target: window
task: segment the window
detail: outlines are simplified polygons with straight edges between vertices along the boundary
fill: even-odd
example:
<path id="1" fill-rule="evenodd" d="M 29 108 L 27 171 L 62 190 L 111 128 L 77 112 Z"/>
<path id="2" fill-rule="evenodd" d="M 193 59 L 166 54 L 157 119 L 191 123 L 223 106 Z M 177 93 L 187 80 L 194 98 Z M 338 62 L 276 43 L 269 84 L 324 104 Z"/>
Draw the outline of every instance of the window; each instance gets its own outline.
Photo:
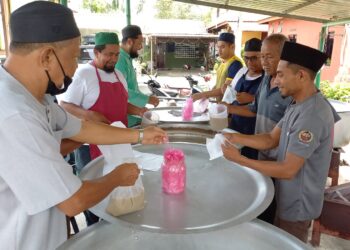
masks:
<path id="1" fill-rule="evenodd" d="M 296 43 L 297 41 L 297 35 L 295 34 L 292 34 L 288 35 L 288 38 L 290 42 Z"/>
<path id="2" fill-rule="evenodd" d="M 324 48 L 324 52 L 327 56 L 328 58 L 326 62 L 326 65 L 330 67 L 332 55 L 333 50 L 334 38 L 335 32 L 333 31 L 334 32 L 329 32 L 325 41 Z"/>
<path id="3" fill-rule="evenodd" d="M 199 45 L 197 44 L 179 43 L 175 43 L 175 58 L 199 58 Z"/>

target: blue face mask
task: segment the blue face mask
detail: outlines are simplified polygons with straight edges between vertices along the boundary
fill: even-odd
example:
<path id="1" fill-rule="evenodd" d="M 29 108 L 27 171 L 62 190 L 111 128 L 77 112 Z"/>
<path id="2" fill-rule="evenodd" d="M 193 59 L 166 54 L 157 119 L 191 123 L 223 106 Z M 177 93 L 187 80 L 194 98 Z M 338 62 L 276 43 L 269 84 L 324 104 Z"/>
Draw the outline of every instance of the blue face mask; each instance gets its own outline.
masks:
<path id="1" fill-rule="evenodd" d="M 64 70 L 55 52 L 53 50 L 54 55 L 56 58 L 63 73 L 64 77 L 64 84 L 63 88 L 60 89 L 56 87 L 56 84 L 52 81 L 50 76 L 47 70 L 45 70 L 46 73 L 48 77 L 48 86 L 46 92 L 46 93 L 51 95 L 53 96 L 64 93 L 72 82 L 72 78 L 71 78 L 66 75 Z"/>

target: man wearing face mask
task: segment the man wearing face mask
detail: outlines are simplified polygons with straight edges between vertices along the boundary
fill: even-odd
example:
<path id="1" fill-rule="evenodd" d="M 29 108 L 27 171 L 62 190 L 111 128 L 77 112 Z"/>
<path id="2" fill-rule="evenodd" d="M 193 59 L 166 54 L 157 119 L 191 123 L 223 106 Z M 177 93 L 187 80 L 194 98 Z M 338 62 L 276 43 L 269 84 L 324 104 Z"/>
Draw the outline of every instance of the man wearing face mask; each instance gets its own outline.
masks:
<path id="1" fill-rule="evenodd" d="M 46 93 L 55 94 L 64 90 L 77 67 L 77 59 L 79 55 L 80 33 L 71 10 L 61 5 L 46 1 L 34 1 L 17 9 L 11 14 L 10 21 L 11 42 L 8 57 L 0 69 L 0 146 L 0 219 L 1 223 L 0 232 L 1 249 L 54 250 L 67 239 L 66 216 L 74 216 L 100 202 L 116 187 L 133 185 L 138 177 L 139 171 L 136 164 L 122 164 L 110 173 L 96 180 L 82 181 L 72 173 L 71 166 L 67 164 L 60 153 L 61 139 L 68 139 L 77 143 L 107 144 L 140 142 L 150 144 L 160 143 L 166 139 L 166 133 L 159 128 L 153 127 L 140 130 L 118 128 L 101 123 L 80 120 L 66 112 L 54 102 Z"/>
<path id="2" fill-rule="evenodd" d="M 133 59 L 138 57 L 138 50 L 142 49 L 143 36 L 140 27 L 133 25 L 129 25 L 122 29 L 122 33 L 123 37 L 121 46 L 119 59 L 116 65 L 116 69 L 118 69 L 123 75 L 127 82 L 128 86 L 128 99 L 129 103 L 139 107 L 144 107 L 148 103 L 153 105 L 156 107 L 159 103 L 159 99 L 155 96 L 149 96 L 142 93 L 139 89 L 135 70 L 132 63 Z M 141 119 L 132 115 L 128 115 L 128 126 L 131 127 L 139 123 L 140 123 Z"/>

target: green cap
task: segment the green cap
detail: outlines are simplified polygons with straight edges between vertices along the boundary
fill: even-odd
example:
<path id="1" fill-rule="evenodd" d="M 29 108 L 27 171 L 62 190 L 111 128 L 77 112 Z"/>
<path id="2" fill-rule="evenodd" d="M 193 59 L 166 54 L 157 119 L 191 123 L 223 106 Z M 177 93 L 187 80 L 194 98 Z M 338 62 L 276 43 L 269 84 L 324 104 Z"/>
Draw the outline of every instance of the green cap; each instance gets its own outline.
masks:
<path id="1" fill-rule="evenodd" d="M 99 45 L 114 44 L 118 44 L 119 46 L 119 42 L 118 35 L 116 33 L 110 32 L 100 32 L 95 35 L 95 45 Z"/>

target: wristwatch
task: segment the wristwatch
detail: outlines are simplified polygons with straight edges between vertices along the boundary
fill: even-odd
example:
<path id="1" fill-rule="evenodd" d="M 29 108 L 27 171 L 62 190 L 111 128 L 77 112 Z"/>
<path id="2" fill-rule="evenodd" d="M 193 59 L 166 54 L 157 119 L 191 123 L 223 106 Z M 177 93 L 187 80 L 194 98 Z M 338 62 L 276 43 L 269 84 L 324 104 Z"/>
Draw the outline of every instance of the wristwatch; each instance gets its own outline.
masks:
<path id="1" fill-rule="evenodd" d="M 138 143 L 141 144 L 144 136 L 144 130 L 143 129 L 139 129 L 139 132 Z"/>

